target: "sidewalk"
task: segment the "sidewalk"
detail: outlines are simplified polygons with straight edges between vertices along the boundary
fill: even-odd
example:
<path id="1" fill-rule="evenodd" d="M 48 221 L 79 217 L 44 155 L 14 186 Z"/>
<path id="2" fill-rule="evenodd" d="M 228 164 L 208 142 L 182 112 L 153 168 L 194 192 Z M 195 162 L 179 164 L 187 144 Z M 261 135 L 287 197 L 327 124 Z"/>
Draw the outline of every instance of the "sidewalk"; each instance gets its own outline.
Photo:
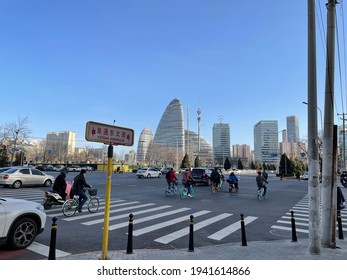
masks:
<path id="1" fill-rule="evenodd" d="M 321 248 L 321 255 L 313 255 L 309 253 L 309 247 L 310 243 L 309 239 L 302 239 L 295 243 L 290 240 L 256 241 L 248 242 L 247 246 L 243 246 L 239 243 L 232 243 L 219 245 L 194 248 L 194 252 L 189 252 L 188 249 L 169 249 L 165 250 L 151 249 L 133 249 L 133 254 L 126 254 L 126 250 L 120 251 L 107 251 L 107 257 L 111 260 L 347 260 L 347 241 L 336 239 L 337 249 L 325 248 Z M 56 259 L 63 260 L 99 260 L 101 256 L 101 251 L 69 256 Z"/>

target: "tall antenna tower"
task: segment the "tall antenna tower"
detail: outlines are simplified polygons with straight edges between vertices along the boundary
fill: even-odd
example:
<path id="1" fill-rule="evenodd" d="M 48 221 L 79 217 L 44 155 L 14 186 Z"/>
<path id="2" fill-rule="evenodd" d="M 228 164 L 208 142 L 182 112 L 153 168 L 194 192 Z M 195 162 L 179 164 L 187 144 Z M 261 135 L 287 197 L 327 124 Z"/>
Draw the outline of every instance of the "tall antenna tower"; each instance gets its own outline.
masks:
<path id="1" fill-rule="evenodd" d="M 190 149 L 189 150 L 190 145 L 190 141 L 189 137 L 190 139 L 189 130 L 189 116 L 190 112 L 189 110 L 189 106 L 187 106 L 187 140 L 186 144 L 187 150 L 187 154 L 189 157 L 189 153 Z"/>
<path id="2" fill-rule="evenodd" d="M 201 111 L 199 107 L 197 112 L 198 116 L 198 119 L 197 117 L 198 123 L 198 152 L 200 152 L 200 127 L 201 115 Z"/>

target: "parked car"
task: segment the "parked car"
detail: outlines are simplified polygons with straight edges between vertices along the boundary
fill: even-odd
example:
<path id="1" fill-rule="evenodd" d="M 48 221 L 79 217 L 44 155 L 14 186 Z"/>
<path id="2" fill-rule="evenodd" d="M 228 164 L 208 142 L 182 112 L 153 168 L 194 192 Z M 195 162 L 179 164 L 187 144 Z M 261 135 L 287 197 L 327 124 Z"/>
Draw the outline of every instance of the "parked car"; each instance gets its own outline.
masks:
<path id="1" fill-rule="evenodd" d="M 78 165 L 72 165 L 68 167 L 67 170 L 69 172 L 80 172 L 81 171 L 81 167 Z"/>
<path id="2" fill-rule="evenodd" d="M 36 169 L 41 171 L 45 171 L 46 170 L 46 166 L 40 165 L 38 165 L 34 167 L 36 168 Z"/>
<path id="3" fill-rule="evenodd" d="M 302 176 L 301 175 L 301 180 L 308 180 L 308 172 L 304 172 Z"/>
<path id="4" fill-rule="evenodd" d="M 21 199 L 4 198 L 0 197 L 0 244 L 4 244 L 13 249 L 23 249 L 29 246 L 35 240 L 36 236 L 44 231 L 46 220 L 46 215 L 43 206 L 35 202 Z"/>
<path id="5" fill-rule="evenodd" d="M 142 169 L 138 169 L 136 175 L 139 178 L 148 178 L 155 177 L 160 178 L 162 174 L 157 168 L 140 168 Z"/>
<path id="6" fill-rule="evenodd" d="M 53 171 L 58 171 L 59 172 L 64 168 L 66 167 L 63 165 L 57 165 L 53 167 Z"/>
<path id="7" fill-rule="evenodd" d="M 27 167 L 20 167 L 16 166 L 9 169 L 0 174 L 0 185 L 7 187 L 11 186 L 16 189 L 20 188 L 22 186 L 37 186 L 41 185 L 47 187 L 51 187 L 55 180 L 54 176 L 49 175 L 39 170 Z"/>
<path id="8" fill-rule="evenodd" d="M 210 177 L 211 171 L 209 168 L 205 168 L 201 167 L 202 168 L 193 168 L 191 172 L 191 174 L 193 178 L 195 183 L 198 183 L 206 185 L 210 185 Z"/>
<path id="9" fill-rule="evenodd" d="M 54 169 L 53 165 L 48 165 L 45 167 L 45 171 L 54 171 Z"/>
<path id="10" fill-rule="evenodd" d="M 94 168 L 90 166 L 85 166 L 81 168 L 87 170 L 85 171 L 90 171 L 90 172 L 94 171 Z"/>

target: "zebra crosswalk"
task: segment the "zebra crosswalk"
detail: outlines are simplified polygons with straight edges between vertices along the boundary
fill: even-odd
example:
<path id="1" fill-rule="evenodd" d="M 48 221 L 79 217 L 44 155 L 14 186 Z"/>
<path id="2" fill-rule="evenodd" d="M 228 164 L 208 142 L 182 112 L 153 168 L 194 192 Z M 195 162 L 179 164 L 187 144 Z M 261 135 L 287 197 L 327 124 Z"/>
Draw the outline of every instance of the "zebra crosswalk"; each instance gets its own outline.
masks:
<path id="1" fill-rule="evenodd" d="M 109 218 L 109 232 L 120 230 L 125 234 L 128 226 L 129 213 L 134 214 L 136 227 L 133 232 L 133 236 L 140 236 L 147 235 L 149 239 L 153 232 L 153 241 L 162 244 L 168 244 L 182 237 L 189 235 L 189 218 L 192 214 L 196 222 L 194 225 L 194 232 L 199 231 L 204 229 L 204 238 L 216 241 L 222 241 L 241 229 L 241 224 L 237 214 L 226 212 L 222 213 L 205 209 L 199 210 L 195 210 L 188 206 L 179 207 L 173 204 L 162 204 L 155 202 L 144 203 L 140 201 L 131 201 L 119 198 L 113 198 L 110 203 Z M 81 214 L 77 214 L 71 217 L 65 217 L 62 212 L 60 206 L 56 206 L 46 211 L 47 217 L 58 217 L 61 221 L 78 223 L 84 226 L 91 226 L 103 228 L 104 224 L 104 220 L 105 200 L 100 198 L 100 206 L 98 212 L 92 213 L 85 211 Z M 21 198 L 42 203 L 44 192 L 40 190 L 26 190 L 24 189 L 16 193 L 16 198 Z M 248 216 L 244 216 L 244 223 L 249 224 L 259 219 L 258 217 Z M 1 194 L 3 197 L 7 195 L 13 197 L 13 192 L 6 193 L 4 190 Z"/>
<path id="2" fill-rule="evenodd" d="M 306 196 L 292 207 L 291 211 L 288 212 L 278 220 L 275 225 L 271 226 L 272 229 L 287 231 L 292 231 L 291 220 L 292 219 L 291 212 L 292 211 L 294 212 L 294 216 L 296 229 L 296 233 L 309 234 L 309 204 L 308 197 Z M 341 212 L 341 217 L 342 225 L 347 224 L 347 210 L 343 209 Z M 347 228 L 343 226 L 342 230 L 347 232 Z"/>

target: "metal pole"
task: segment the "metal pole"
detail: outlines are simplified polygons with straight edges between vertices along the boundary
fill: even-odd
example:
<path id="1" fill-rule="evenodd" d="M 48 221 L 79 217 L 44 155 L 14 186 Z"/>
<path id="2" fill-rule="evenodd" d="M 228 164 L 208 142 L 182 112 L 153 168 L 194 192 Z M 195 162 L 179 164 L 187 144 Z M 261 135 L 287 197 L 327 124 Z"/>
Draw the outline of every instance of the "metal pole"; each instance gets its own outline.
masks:
<path id="1" fill-rule="evenodd" d="M 308 154 L 309 176 L 308 184 L 309 202 L 309 235 L 310 239 L 309 252 L 312 254 L 320 254 L 321 245 L 320 238 L 320 207 L 319 172 L 318 134 L 317 123 L 317 88 L 316 65 L 316 40 L 315 9 L 315 0 L 308 0 L 308 105 Z"/>
<path id="2" fill-rule="evenodd" d="M 105 205 L 104 224 L 103 237 L 102 254 L 101 258 L 102 260 L 106 260 L 108 259 L 107 255 L 108 247 L 108 234 L 109 222 L 110 208 L 111 188 L 111 180 L 113 168 L 112 160 L 113 156 L 113 146 L 109 144 L 108 149 L 108 159 L 107 180 L 106 186 L 105 201 Z"/>

